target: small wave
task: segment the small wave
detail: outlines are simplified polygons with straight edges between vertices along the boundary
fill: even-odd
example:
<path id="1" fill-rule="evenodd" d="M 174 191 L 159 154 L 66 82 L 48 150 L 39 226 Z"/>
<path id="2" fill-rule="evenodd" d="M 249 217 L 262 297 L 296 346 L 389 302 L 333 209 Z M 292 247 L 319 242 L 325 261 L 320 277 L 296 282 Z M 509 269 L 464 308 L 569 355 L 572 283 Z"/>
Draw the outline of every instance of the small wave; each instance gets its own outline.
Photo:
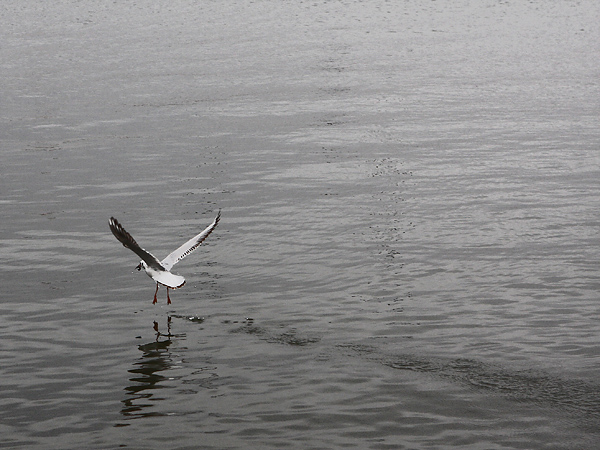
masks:
<path id="1" fill-rule="evenodd" d="M 597 425 L 600 420 L 600 386 L 590 382 L 578 379 L 565 379 L 533 369 L 523 370 L 513 370 L 488 364 L 472 359 L 452 359 L 430 358 L 407 354 L 384 357 L 381 362 L 385 365 L 395 369 L 429 373 L 440 377 L 467 384 L 478 389 L 487 390 L 516 401 L 551 406 L 577 415 L 585 422 L 593 423 Z"/>
<path id="2" fill-rule="evenodd" d="M 315 343 L 320 342 L 320 337 L 314 336 L 307 336 L 299 334 L 297 330 L 293 329 L 280 333 L 275 333 L 271 332 L 265 328 L 253 325 L 251 322 L 238 328 L 231 330 L 232 333 L 245 333 L 259 336 L 262 339 L 271 343 L 275 343 L 298 346 L 304 346 Z"/>

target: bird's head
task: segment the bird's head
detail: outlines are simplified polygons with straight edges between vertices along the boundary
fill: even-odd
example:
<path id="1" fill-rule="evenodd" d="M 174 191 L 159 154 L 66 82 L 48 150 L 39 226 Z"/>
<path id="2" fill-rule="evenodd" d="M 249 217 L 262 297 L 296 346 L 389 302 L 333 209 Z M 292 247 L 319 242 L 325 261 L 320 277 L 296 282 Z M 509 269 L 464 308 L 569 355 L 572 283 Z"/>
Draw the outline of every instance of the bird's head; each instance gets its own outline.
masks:
<path id="1" fill-rule="evenodd" d="M 142 267 L 143 269 L 143 264 L 144 264 L 142 260 L 136 267 L 137 270 L 140 271 L 141 271 Z"/>

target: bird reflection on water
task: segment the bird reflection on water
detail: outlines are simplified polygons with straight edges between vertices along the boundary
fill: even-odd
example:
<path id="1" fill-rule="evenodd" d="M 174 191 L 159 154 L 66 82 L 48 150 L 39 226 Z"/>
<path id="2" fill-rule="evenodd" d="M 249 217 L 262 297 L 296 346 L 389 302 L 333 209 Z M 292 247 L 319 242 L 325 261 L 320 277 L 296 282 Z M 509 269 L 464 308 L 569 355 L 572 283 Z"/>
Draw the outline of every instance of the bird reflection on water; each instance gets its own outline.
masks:
<path id="1" fill-rule="evenodd" d="M 155 395 L 155 390 L 165 388 L 163 383 L 171 378 L 159 374 L 173 367 L 173 358 L 169 348 L 173 342 L 171 338 L 176 336 L 171 333 L 171 317 L 167 318 L 167 334 L 160 333 L 158 322 L 154 321 L 153 328 L 156 333 L 156 341 L 141 345 L 137 348 L 142 352 L 142 356 L 134 363 L 134 368 L 127 371 L 134 376 L 128 379 L 134 384 L 125 388 L 127 396 L 122 402 L 121 414 L 129 419 L 158 416 L 165 416 L 166 414 L 151 410 L 157 401 L 163 400 Z"/>

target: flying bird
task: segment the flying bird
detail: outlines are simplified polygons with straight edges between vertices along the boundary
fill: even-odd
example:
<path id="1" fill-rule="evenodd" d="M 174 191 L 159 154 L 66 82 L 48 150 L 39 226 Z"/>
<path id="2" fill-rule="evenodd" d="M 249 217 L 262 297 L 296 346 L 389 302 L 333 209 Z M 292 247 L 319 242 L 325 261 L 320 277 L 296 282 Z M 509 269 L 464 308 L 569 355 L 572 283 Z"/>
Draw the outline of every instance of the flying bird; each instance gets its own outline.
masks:
<path id="1" fill-rule="evenodd" d="M 157 294 L 159 287 L 159 283 L 167 287 L 167 304 L 171 304 L 169 293 L 169 289 L 174 289 L 181 288 L 185 283 L 185 277 L 171 273 L 171 268 L 178 262 L 195 250 L 211 233 L 216 227 L 220 219 L 221 212 L 219 211 L 212 223 L 205 229 L 171 253 L 161 261 L 160 261 L 153 255 L 138 245 L 134 239 L 113 216 L 109 221 L 109 226 L 114 236 L 127 248 L 131 250 L 141 258 L 140 264 L 135 268 L 139 271 L 143 268 L 147 275 L 157 282 L 153 304 L 157 303 Z"/>

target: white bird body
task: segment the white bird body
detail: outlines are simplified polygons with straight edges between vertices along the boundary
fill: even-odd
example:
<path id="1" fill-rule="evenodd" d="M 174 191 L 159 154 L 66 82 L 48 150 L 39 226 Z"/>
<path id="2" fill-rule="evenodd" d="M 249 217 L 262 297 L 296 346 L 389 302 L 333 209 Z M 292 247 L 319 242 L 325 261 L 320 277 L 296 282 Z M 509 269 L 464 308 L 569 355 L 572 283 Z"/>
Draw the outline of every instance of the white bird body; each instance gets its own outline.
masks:
<path id="1" fill-rule="evenodd" d="M 160 283 L 167 287 L 167 294 L 168 304 L 170 304 L 169 289 L 176 289 L 182 287 L 185 283 L 185 277 L 170 272 L 171 268 L 179 261 L 184 258 L 197 248 L 216 227 L 220 219 L 220 210 L 212 223 L 200 233 L 189 240 L 171 253 L 161 261 L 149 252 L 139 246 L 133 238 L 113 216 L 109 221 L 109 226 L 114 236 L 127 248 L 128 248 L 138 255 L 141 259 L 140 263 L 137 267 L 138 270 L 144 269 L 147 275 L 157 282 L 157 286 L 153 303 L 157 303 L 156 295 Z"/>
<path id="2" fill-rule="evenodd" d="M 182 287 L 185 283 L 185 278 L 179 275 L 171 273 L 170 271 L 164 270 L 158 270 L 152 267 L 147 266 L 145 262 L 142 261 L 141 264 L 147 275 L 159 283 L 172 289 L 176 289 Z"/>

